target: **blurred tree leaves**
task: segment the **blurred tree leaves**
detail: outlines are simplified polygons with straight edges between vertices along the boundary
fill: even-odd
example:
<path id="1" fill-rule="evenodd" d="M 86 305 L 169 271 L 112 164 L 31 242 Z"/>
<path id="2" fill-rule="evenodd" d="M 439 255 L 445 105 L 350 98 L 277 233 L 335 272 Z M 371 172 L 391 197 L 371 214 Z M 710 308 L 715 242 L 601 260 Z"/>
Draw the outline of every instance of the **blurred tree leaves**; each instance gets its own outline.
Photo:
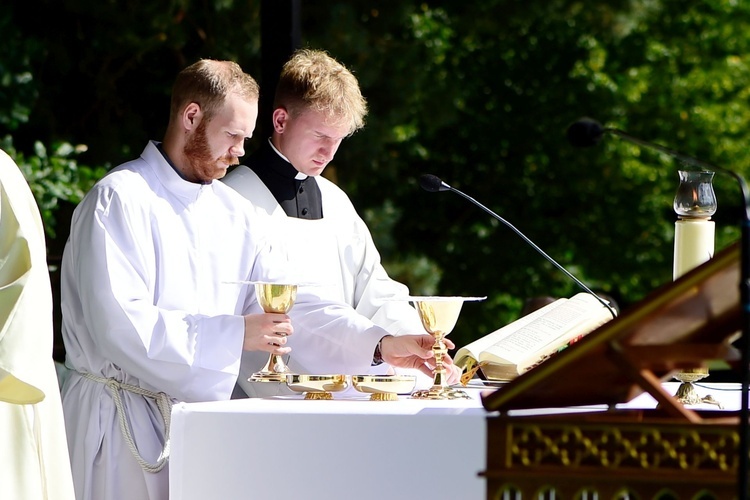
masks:
<path id="1" fill-rule="evenodd" d="M 50 152 L 41 142 L 35 142 L 33 153 L 28 156 L 14 148 L 11 136 L 7 136 L 0 141 L 0 148 L 13 158 L 26 179 L 38 204 L 48 235 L 53 238 L 57 236 L 57 213 L 61 201 L 67 201 L 73 204 L 77 204 L 98 179 L 106 173 L 106 167 L 94 168 L 78 164 L 75 157 L 86 149 L 82 146 L 75 147 L 67 142 L 55 144 Z"/>
<path id="2" fill-rule="evenodd" d="M 302 0 L 303 45 L 325 49 L 350 67 L 358 77 L 371 108 L 366 128 L 345 142 L 326 173 L 347 191 L 370 226 L 390 273 L 408 283 L 415 294 L 488 295 L 486 302 L 468 304 L 451 337 L 460 346 L 516 318 L 525 298 L 541 295 L 568 296 L 578 291 L 575 285 L 506 227 L 453 193 L 425 193 L 416 183 L 420 174 L 431 173 L 495 210 L 590 287 L 608 293 L 625 308 L 672 278 L 673 206 L 679 162 L 609 135 L 592 149 L 574 149 L 565 139 L 566 126 L 583 116 L 747 175 L 750 110 L 750 4 L 733 0 L 615 0 L 608 2 L 573 0 L 484 0 L 480 2 L 432 1 Z M 148 139 L 159 139 L 166 124 L 169 90 L 176 72 L 199 57 L 233 58 L 263 83 L 260 67 L 260 4 L 250 0 L 144 2 L 140 1 L 43 0 L 35 3 L 14 2 L 0 12 L 4 60 L 0 64 L 0 137 L 10 135 L 41 204 L 61 195 L 74 199 L 98 171 L 137 155 Z M 741 197 L 733 180 L 717 174 L 717 251 L 739 238 Z M 53 188 L 44 183 L 56 176 L 60 184 L 77 183 L 78 189 Z"/>

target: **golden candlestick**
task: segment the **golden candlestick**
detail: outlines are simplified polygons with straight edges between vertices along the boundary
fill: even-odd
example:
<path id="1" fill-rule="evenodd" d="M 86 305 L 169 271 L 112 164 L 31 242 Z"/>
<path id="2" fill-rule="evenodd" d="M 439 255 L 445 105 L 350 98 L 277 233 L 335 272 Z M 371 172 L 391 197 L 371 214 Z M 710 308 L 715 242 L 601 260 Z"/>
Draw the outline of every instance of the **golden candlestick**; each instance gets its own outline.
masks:
<path id="1" fill-rule="evenodd" d="M 296 299 L 297 291 L 297 285 L 271 283 L 255 283 L 255 290 L 258 301 L 265 313 L 273 313 L 286 314 L 292 307 Z M 287 375 L 293 374 L 289 368 L 288 368 L 281 355 L 270 353 L 269 358 L 264 367 L 259 371 L 252 374 L 247 381 L 256 382 L 287 382 Z"/>
<path id="2" fill-rule="evenodd" d="M 717 204 L 714 191 L 711 183 L 714 175 L 712 171 L 678 171 L 680 182 L 674 201 L 674 209 L 678 216 L 675 227 L 673 278 L 676 279 L 712 258 L 714 253 L 714 245 L 715 223 L 709 219 L 716 212 Z M 680 370 L 672 376 L 682 383 L 674 396 L 684 405 L 702 403 L 719 404 L 710 396 L 700 397 L 692 384 L 710 375 L 707 367 L 698 367 Z"/>

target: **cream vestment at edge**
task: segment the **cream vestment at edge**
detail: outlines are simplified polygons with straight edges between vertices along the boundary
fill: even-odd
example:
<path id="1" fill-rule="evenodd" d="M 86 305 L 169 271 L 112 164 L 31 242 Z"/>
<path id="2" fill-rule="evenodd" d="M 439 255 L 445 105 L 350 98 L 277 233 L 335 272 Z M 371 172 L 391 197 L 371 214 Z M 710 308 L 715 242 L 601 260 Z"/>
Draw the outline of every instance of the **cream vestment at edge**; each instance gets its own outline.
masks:
<path id="1" fill-rule="evenodd" d="M 70 500 L 74 496 L 57 375 L 52 357 L 53 341 L 52 296 L 42 221 L 33 196 L 20 170 L 5 152 L 0 152 L 0 499 L 50 499 Z"/>

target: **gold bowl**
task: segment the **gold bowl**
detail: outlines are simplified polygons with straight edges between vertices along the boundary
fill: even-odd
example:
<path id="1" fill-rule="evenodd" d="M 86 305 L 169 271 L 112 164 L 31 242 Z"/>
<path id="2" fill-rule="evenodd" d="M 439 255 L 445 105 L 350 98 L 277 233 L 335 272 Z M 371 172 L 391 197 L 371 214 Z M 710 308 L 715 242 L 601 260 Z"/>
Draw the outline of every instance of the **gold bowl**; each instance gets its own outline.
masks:
<path id="1" fill-rule="evenodd" d="M 406 394 L 411 392 L 414 388 L 416 384 L 416 376 L 410 375 L 352 375 L 352 383 L 355 389 L 360 392 L 371 394 L 370 400 L 386 401 L 397 400 L 397 394 Z"/>
<path id="2" fill-rule="evenodd" d="M 348 387 L 347 376 L 341 374 L 329 375 L 291 374 L 286 377 L 287 386 L 293 391 L 301 393 L 305 393 L 305 399 L 334 399 L 331 393 L 343 391 Z"/>

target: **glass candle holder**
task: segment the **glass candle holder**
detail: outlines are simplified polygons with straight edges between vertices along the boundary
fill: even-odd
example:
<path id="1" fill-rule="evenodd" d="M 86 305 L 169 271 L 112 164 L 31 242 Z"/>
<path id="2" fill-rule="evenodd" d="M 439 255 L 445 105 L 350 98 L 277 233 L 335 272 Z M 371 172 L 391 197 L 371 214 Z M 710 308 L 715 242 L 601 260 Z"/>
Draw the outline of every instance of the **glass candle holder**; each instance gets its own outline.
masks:
<path id="1" fill-rule="evenodd" d="M 709 218 L 717 211 L 717 202 L 712 182 L 715 173 L 711 171 L 679 171 L 679 184 L 673 205 L 675 213 L 681 218 Z"/>

